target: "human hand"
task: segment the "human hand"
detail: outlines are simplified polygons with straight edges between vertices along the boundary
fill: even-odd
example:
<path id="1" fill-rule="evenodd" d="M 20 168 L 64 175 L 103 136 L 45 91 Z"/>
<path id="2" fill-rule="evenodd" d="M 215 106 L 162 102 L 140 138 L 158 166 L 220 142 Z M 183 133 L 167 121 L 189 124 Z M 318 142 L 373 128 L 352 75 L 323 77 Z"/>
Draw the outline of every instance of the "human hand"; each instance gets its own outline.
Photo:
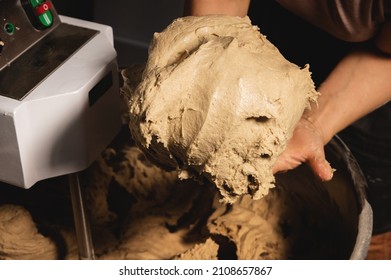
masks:
<path id="1" fill-rule="evenodd" d="M 322 134 L 309 119 L 303 118 L 297 124 L 292 137 L 289 141 L 286 150 L 278 157 L 273 169 L 273 173 L 290 170 L 295 168 L 303 163 L 307 163 L 321 180 L 327 181 L 332 179 L 334 170 L 331 167 L 325 158 L 324 145 Z"/>

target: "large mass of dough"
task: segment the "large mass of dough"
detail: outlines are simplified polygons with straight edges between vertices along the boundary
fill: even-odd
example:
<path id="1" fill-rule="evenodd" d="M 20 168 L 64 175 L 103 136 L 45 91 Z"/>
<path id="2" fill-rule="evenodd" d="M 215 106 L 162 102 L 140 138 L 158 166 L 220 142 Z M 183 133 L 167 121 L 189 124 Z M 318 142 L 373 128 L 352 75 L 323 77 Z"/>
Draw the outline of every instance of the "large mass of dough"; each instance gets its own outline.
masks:
<path id="1" fill-rule="evenodd" d="M 295 125 L 310 102 L 316 100 L 317 94 L 307 65 L 301 68 L 285 59 L 274 45 L 267 40 L 251 22 L 248 17 L 243 18 L 217 15 L 198 17 L 186 17 L 177 19 L 162 32 L 155 34 L 150 46 L 148 59 L 141 82 L 130 98 L 130 128 L 135 141 L 154 162 L 167 169 L 178 169 L 182 178 L 206 178 L 217 186 L 224 202 L 232 203 L 242 194 L 250 194 L 255 200 L 263 197 L 274 184 L 272 169 L 276 159 L 285 148 Z"/>

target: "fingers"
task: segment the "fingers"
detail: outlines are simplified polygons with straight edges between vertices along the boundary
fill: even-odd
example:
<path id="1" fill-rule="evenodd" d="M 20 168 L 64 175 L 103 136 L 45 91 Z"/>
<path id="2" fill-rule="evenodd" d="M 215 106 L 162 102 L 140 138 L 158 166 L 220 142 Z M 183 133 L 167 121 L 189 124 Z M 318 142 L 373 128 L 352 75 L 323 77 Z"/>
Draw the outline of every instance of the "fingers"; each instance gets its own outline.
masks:
<path id="1" fill-rule="evenodd" d="M 293 169 L 305 162 L 310 166 L 316 176 L 323 181 L 328 181 L 332 179 L 334 171 L 330 164 L 325 158 L 324 150 L 320 148 L 320 150 L 307 160 L 301 159 L 295 159 L 292 157 L 282 155 L 282 156 L 278 157 L 276 162 L 272 170 L 274 174 L 281 172 L 285 172 Z"/>
<path id="2" fill-rule="evenodd" d="M 286 151 L 285 153 L 278 157 L 275 164 L 274 165 L 272 170 L 273 174 L 280 172 L 285 172 L 287 171 L 295 168 L 302 164 L 305 160 L 304 158 L 297 158 L 292 154 Z"/>
<path id="3" fill-rule="evenodd" d="M 284 166 L 284 162 L 283 164 L 281 157 L 279 157 L 276 162 L 275 165 L 274 165 L 272 170 L 273 174 L 276 174 L 277 173 L 285 170 Z"/>
<path id="4" fill-rule="evenodd" d="M 275 174 L 281 172 L 283 172 L 294 168 L 297 166 L 292 166 L 289 164 L 287 162 L 286 158 L 285 158 L 281 156 L 279 157 L 278 157 L 276 162 L 272 170 L 273 174 Z"/>

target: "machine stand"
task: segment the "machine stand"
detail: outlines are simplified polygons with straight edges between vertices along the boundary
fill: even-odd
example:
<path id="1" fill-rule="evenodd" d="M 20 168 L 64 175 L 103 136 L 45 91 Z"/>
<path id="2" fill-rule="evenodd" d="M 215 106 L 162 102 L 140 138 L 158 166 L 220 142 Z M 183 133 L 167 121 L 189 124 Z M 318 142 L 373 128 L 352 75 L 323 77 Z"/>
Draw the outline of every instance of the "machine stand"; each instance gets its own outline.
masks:
<path id="1" fill-rule="evenodd" d="M 80 185 L 80 182 L 78 173 L 73 173 L 68 175 L 68 179 L 69 183 L 71 199 L 73 211 L 75 227 L 77 242 L 78 243 L 79 257 L 82 260 L 95 260 L 94 246 L 93 245 L 91 231 L 88 216 L 86 209 L 83 192 Z"/>

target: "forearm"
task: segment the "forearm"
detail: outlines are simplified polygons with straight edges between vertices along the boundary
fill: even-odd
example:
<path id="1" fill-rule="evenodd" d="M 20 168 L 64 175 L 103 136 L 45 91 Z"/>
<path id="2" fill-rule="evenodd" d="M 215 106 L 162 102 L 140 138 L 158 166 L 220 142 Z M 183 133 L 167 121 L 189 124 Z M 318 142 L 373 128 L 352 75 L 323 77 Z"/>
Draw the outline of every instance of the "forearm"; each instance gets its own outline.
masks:
<path id="1" fill-rule="evenodd" d="M 378 52 L 367 50 L 353 52 L 343 59 L 332 72 L 322 85 L 318 89 L 321 94 L 318 101 L 318 106 L 314 105 L 312 109 L 304 115 L 322 132 L 324 145 L 337 133 L 355 121 L 389 101 L 391 97 L 391 56 Z"/>
<path id="2" fill-rule="evenodd" d="M 199 16 L 211 14 L 222 14 L 234 16 L 242 16 L 240 17 L 246 16 L 249 8 L 250 0 L 187 0 L 185 3 L 185 15 L 190 15 Z"/>

